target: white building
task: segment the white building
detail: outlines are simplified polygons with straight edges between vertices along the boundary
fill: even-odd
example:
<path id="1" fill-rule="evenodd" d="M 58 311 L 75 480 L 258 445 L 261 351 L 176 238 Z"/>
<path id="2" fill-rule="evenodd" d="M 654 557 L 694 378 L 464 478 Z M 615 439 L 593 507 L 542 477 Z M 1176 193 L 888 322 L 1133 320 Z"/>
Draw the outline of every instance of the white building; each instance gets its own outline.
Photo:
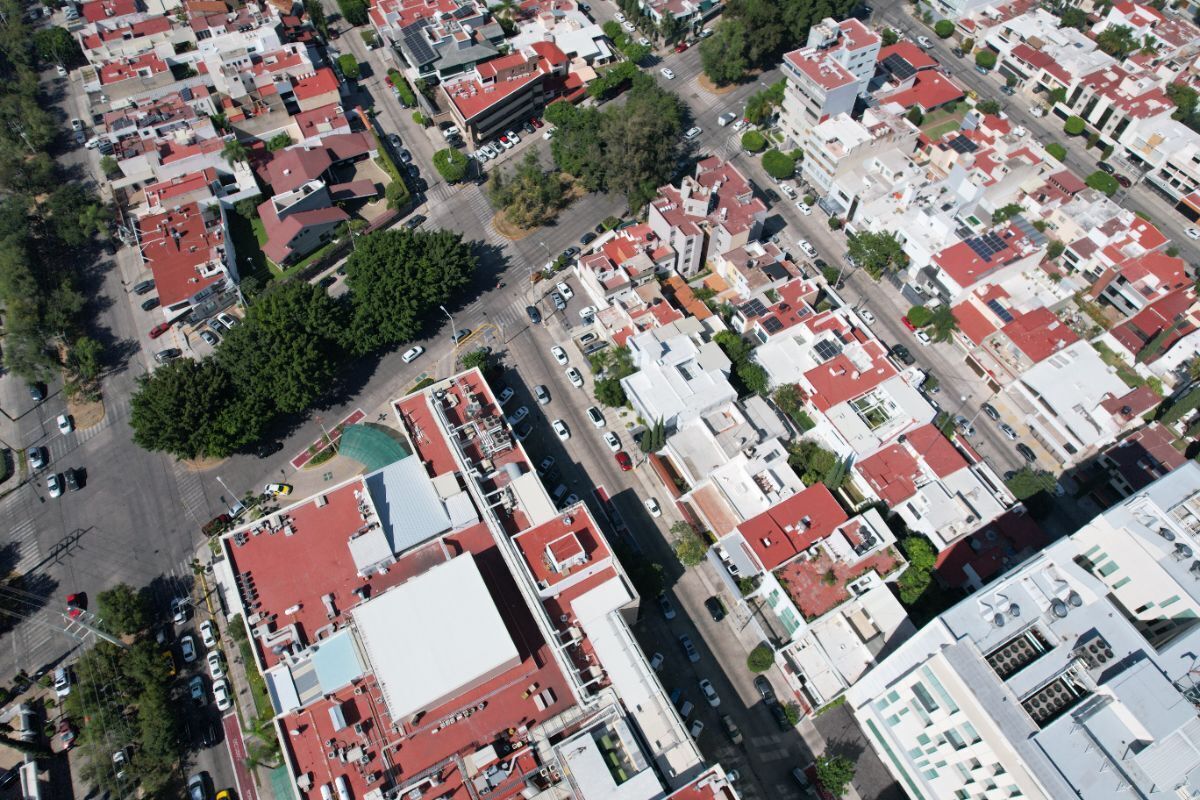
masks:
<path id="1" fill-rule="evenodd" d="M 864 93 L 874 72 L 881 41 L 879 36 L 854 18 L 837 23 L 827 18 L 810 29 L 807 47 L 784 54 L 782 69 L 787 80 L 780 123 L 793 142 L 802 142 L 809 128 L 833 116 L 851 111 L 858 96 Z"/>
<path id="2" fill-rule="evenodd" d="M 1200 690 L 1196 672 L 1200 642 L 1200 559 L 1200 465 L 1188 463 L 939 616 L 847 691 L 847 702 L 886 766 L 912 798 L 1027 798 L 1033 800 L 1200 797 Z"/>

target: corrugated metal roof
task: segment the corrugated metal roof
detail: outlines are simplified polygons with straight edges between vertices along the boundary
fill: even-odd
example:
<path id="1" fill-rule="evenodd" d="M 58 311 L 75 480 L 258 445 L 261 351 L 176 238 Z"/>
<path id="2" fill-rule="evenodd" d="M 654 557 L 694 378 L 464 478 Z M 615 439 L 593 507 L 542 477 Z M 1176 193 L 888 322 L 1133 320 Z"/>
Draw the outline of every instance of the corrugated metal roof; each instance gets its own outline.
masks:
<path id="1" fill-rule="evenodd" d="M 421 460 L 412 455 L 383 468 L 365 478 L 367 488 L 393 552 L 401 553 L 451 528 L 451 521 L 444 504 L 437 494 Z"/>

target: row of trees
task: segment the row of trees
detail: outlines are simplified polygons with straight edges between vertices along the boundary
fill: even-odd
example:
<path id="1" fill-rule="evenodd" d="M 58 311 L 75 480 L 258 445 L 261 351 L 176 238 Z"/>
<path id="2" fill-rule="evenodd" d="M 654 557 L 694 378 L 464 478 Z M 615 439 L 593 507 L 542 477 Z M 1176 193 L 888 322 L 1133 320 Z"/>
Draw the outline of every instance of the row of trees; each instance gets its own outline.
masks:
<path id="1" fill-rule="evenodd" d="M 546 110 L 546 119 L 557 127 L 552 144 L 552 155 L 560 169 L 576 178 L 587 191 L 625 194 L 631 208 L 639 208 L 655 196 L 657 188 L 670 180 L 681 152 L 680 136 L 685 121 L 683 104 L 676 94 L 662 90 L 649 75 L 639 72 L 631 77 L 631 87 L 623 104 L 604 108 L 578 107 L 565 103 L 554 103 Z"/>
<path id="2" fill-rule="evenodd" d="M 776 65 L 785 51 L 805 43 L 811 25 L 826 17 L 842 20 L 854 6 L 857 0 L 731 0 L 727 5 L 720 22 L 712 35 L 700 44 L 701 63 L 707 78 L 718 85 L 740 82 L 754 69 L 768 69 Z"/>
<path id="3" fill-rule="evenodd" d="M 417 337 L 433 313 L 470 282 L 477 263 L 471 246 L 453 232 L 399 229 L 372 233 L 359 239 L 346 265 L 346 281 L 350 291 L 339 301 L 329 297 L 322 288 L 294 280 L 271 286 L 248 309 L 244 323 L 227 333 L 214 356 L 200 360 L 178 359 L 141 378 L 132 400 L 131 422 L 135 441 L 145 449 L 168 452 L 180 458 L 223 457 L 259 441 L 268 425 L 279 416 L 303 413 L 329 392 L 342 365 L 351 359 L 405 343 Z"/>

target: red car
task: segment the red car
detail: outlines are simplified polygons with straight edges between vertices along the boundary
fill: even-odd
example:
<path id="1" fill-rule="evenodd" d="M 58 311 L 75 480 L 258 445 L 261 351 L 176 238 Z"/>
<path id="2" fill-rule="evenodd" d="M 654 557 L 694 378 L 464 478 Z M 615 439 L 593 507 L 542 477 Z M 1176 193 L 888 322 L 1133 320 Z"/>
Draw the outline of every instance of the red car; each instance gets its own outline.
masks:
<path id="1" fill-rule="evenodd" d="M 906 316 L 902 316 L 901 320 L 905 327 L 911 331 L 916 331 L 916 326 L 913 325 Z"/>
<path id="2" fill-rule="evenodd" d="M 681 53 L 687 50 L 689 47 L 688 43 L 681 41 L 674 48 L 676 53 Z"/>
<path id="3" fill-rule="evenodd" d="M 530 119 L 530 122 L 534 127 L 539 129 L 543 127 L 543 122 L 535 117 Z"/>
<path id="4" fill-rule="evenodd" d="M 87 600 L 85 593 L 74 593 L 67 596 L 66 601 L 66 605 L 70 618 L 78 618 L 86 608 Z"/>
<path id="5" fill-rule="evenodd" d="M 630 471 L 633 467 L 631 457 L 624 451 L 620 451 L 615 454 L 616 461 L 623 471 Z"/>
<path id="6" fill-rule="evenodd" d="M 170 323 L 163 322 L 151 329 L 149 333 L 150 338 L 155 339 L 159 337 L 170 329 Z"/>

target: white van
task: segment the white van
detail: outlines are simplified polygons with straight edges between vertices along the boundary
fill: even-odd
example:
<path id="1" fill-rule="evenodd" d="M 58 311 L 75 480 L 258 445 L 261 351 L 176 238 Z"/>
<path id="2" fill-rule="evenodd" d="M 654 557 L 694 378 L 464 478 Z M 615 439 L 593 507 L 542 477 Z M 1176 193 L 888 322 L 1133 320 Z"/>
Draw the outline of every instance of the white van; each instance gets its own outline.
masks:
<path id="1" fill-rule="evenodd" d="M 733 112 L 727 112 L 718 116 L 718 125 L 723 127 L 728 125 L 738 118 L 737 114 Z"/>

